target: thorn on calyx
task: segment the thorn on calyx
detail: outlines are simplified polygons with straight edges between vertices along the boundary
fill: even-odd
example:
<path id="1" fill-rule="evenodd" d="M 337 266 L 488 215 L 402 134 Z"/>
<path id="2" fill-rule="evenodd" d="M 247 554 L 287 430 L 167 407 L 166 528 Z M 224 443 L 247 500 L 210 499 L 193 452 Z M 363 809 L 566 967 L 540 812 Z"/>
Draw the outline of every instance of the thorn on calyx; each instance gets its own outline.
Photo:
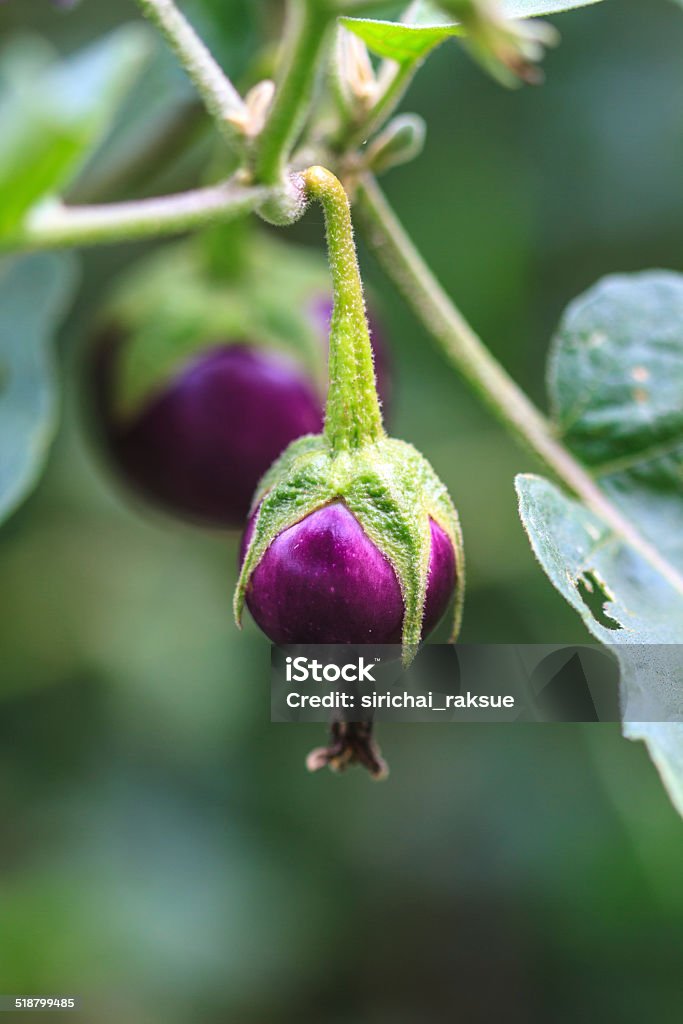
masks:
<path id="1" fill-rule="evenodd" d="M 371 722 L 356 723 L 341 721 L 336 721 L 331 724 L 330 735 L 330 744 L 326 747 L 316 748 L 310 752 L 306 760 L 306 767 L 311 773 L 326 767 L 337 773 L 345 771 L 350 765 L 359 764 L 366 768 L 376 781 L 387 777 L 389 770 L 373 737 L 373 727 Z"/>

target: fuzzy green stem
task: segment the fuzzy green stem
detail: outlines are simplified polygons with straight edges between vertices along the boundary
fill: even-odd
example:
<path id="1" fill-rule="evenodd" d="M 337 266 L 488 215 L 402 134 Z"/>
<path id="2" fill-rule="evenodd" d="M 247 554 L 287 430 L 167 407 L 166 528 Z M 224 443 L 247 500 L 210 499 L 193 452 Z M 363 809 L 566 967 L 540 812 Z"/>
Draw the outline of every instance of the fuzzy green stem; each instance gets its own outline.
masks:
<path id="1" fill-rule="evenodd" d="M 393 212 L 374 179 L 366 174 L 358 184 L 357 193 L 358 206 L 367 239 L 385 269 L 427 329 L 439 344 L 446 356 L 508 429 L 526 444 L 554 475 L 574 493 L 616 533 L 653 566 L 679 592 L 683 592 L 683 579 L 607 498 L 587 471 L 554 435 L 553 427 L 488 351 L 436 280 Z"/>
<path id="2" fill-rule="evenodd" d="M 241 136 L 237 126 L 246 118 L 246 107 L 239 94 L 213 57 L 206 46 L 172 0 L 136 0 L 143 14 L 158 28 L 177 57 L 198 91 L 207 110 L 225 136 L 232 142 Z"/>
<path id="3" fill-rule="evenodd" d="M 315 165 L 303 173 L 303 180 L 308 196 L 319 201 L 324 209 L 329 257 L 333 283 L 334 303 L 330 332 L 329 381 L 325 423 L 325 434 L 334 450 L 351 449 L 379 439 L 384 433 L 375 380 L 372 351 L 353 233 L 348 197 L 339 180 L 328 170 Z"/>
<path id="4" fill-rule="evenodd" d="M 0 243 L 0 249 L 18 249 L 33 250 L 128 241 L 172 234 L 218 222 L 225 222 L 252 211 L 271 195 L 268 189 L 243 186 L 236 182 L 229 181 L 222 184 L 174 195 L 117 203 L 68 207 L 58 203 L 42 204 L 31 213 L 16 235 Z"/>
<path id="5" fill-rule="evenodd" d="M 267 185 L 280 184 L 285 174 L 286 165 L 309 109 L 317 72 L 328 35 L 328 30 L 334 19 L 334 13 L 323 0 L 290 0 L 288 11 L 288 26 L 285 62 L 281 79 L 267 121 L 257 141 L 254 163 L 254 172 L 257 180 Z"/>

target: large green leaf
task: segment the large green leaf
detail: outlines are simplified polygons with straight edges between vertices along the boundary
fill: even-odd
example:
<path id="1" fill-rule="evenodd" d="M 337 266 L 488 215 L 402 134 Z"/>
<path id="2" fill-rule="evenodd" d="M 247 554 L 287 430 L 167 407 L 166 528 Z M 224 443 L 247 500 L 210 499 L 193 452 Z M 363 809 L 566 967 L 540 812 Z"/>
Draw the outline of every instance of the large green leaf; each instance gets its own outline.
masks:
<path id="1" fill-rule="evenodd" d="M 55 429 L 56 403 L 51 341 L 57 324 L 72 293 L 75 280 L 74 258 L 66 254 L 44 254 L 0 262 L 0 522 L 12 512 L 33 485 L 42 466 Z"/>
<path id="2" fill-rule="evenodd" d="M 68 60 L 48 60 L 44 45 L 20 39 L 4 50 L 0 64 L 0 84 L 3 88 L 0 109 L 0 237 L 10 235 L 30 207 L 43 197 L 59 191 L 68 182 L 89 152 L 99 141 L 110 124 L 117 107 L 135 77 L 148 53 L 148 35 L 143 25 L 122 28 Z"/>
<path id="3" fill-rule="evenodd" d="M 603 642 L 616 644 L 622 665 L 622 703 L 626 735 L 645 739 L 678 808 L 683 811 L 683 547 L 683 277 L 666 271 L 607 278 L 568 308 L 554 342 L 549 378 L 553 415 L 559 435 L 592 472 L 611 503 L 629 523 L 636 537 L 615 531 L 579 503 L 539 477 L 523 476 L 517 479 L 521 516 L 537 557 L 554 585 L 580 614 L 590 631 Z M 638 645 L 647 645 L 647 657 L 639 656 Z"/>
<path id="4" fill-rule="evenodd" d="M 400 63 L 412 63 L 422 60 L 435 48 L 447 39 L 464 34 L 461 26 L 444 12 L 448 7 L 439 8 L 433 0 L 424 0 L 413 12 L 411 25 L 383 20 L 346 17 L 340 19 L 341 23 L 365 42 L 369 49 L 379 57 L 395 60 Z M 527 18 L 557 13 L 600 2 L 602 0 L 503 0 L 501 7 L 504 14 L 511 18 Z"/>

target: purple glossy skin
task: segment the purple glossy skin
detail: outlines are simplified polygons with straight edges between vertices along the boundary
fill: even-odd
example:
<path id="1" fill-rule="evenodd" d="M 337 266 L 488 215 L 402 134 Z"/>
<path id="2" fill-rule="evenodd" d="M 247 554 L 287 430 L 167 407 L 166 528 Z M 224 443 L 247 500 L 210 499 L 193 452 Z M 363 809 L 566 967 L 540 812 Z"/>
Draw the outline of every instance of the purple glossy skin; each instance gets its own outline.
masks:
<path id="1" fill-rule="evenodd" d="M 319 396 L 309 379 L 292 360 L 272 351 L 241 345 L 212 347 L 196 358 L 132 420 L 117 424 L 109 414 L 106 425 L 107 441 L 120 471 L 143 495 L 171 511 L 207 525 L 220 527 L 241 525 L 247 515 L 253 494 L 262 475 L 290 442 L 302 435 L 321 431 L 323 415 Z"/>
<path id="2" fill-rule="evenodd" d="M 254 619 L 266 635 L 276 644 L 299 643 L 335 644 L 350 643 L 399 644 L 401 640 L 404 606 L 399 584 L 392 566 L 365 534 L 359 523 L 342 502 L 336 502 L 312 513 L 276 538 L 251 576 L 246 593 L 246 603 Z M 456 576 L 454 552 L 449 538 L 435 522 L 430 521 L 432 544 L 422 637 L 432 631 L 446 610 L 455 588 Z M 243 559 L 255 523 L 253 516 L 245 532 L 242 547 Z"/>

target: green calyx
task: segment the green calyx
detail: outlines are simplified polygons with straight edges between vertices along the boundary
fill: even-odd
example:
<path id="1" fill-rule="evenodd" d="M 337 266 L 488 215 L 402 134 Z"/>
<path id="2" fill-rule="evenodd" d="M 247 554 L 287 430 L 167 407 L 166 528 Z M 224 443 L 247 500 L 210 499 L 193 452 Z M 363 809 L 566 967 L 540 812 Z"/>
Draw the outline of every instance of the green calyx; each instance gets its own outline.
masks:
<path id="1" fill-rule="evenodd" d="M 464 555 L 458 515 L 445 488 L 423 456 L 409 444 L 385 436 L 375 380 L 371 346 L 347 196 L 340 182 L 325 168 L 312 167 L 301 176 L 309 197 L 319 200 L 324 208 L 334 299 L 329 348 L 329 386 L 323 435 L 310 435 L 294 441 L 263 477 L 253 501 L 252 514 L 258 510 L 234 597 L 235 618 L 239 627 L 249 580 L 273 541 L 284 531 L 330 503 L 342 501 L 396 572 L 404 603 L 402 641 L 404 662 L 410 662 L 420 644 L 428 580 L 431 546 L 430 520 L 434 520 L 450 539 L 455 557 L 457 586 L 452 635 L 454 640 L 459 630 L 464 592 Z"/>
<path id="2" fill-rule="evenodd" d="M 236 622 L 240 624 L 246 590 L 250 578 L 272 542 L 285 530 L 332 502 L 341 501 L 347 506 L 370 539 L 392 565 L 400 586 L 405 608 L 402 633 L 402 643 L 406 662 L 411 660 L 420 642 L 428 579 L 431 544 L 430 518 L 434 520 L 449 537 L 455 554 L 457 585 L 452 634 L 454 640 L 459 630 L 464 590 L 464 555 L 458 515 L 445 488 L 427 461 L 412 445 L 385 437 L 352 450 L 334 451 L 325 434 L 301 438 L 292 443 L 261 481 L 253 506 L 258 512 L 236 589 L 234 604 Z"/>
<path id="3" fill-rule="evenodd" d="M 329 276 L 324 259 L 300 247 L 283 243 L 257 231 L 240 238 L 238 249 L 234 247 L 231 226 L 210 231 L 164 248 L 128 273 L 116 288 L 102 316 L 103 325 L 111 325 L 125 340 L 117 355 L 115 373 L 116 415 L 123 420 L 132 417 L 198 354 L 215 345 L 240 344 L 266 347 L 291 356 L 306 367 L 324 395 L 327 352 L 316 321 L 315 306 L 329 291 Z"/>

